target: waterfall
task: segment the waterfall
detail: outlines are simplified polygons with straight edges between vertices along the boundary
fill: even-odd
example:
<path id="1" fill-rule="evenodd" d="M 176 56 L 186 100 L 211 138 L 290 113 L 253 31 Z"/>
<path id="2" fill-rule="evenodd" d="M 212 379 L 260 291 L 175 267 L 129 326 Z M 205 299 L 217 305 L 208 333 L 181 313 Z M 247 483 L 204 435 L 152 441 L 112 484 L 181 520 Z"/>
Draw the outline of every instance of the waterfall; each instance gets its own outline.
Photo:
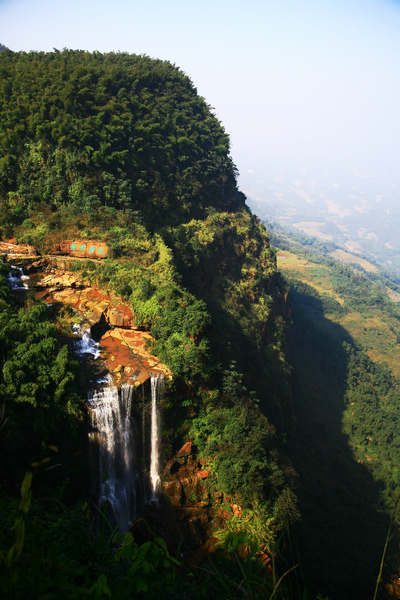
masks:
<path id="1" fill-rule="evenodd" d="M 146 404 L 144 388 L 142 384 L 142 410 L 141 429 L 138 421 L 138 431 L 134 431 L 135 421 L 131 414 L 133 387 L 124 383 L 119 390 L 114 386 L 110 375 L 105 379 L 98 376 L 94 379 L 95 390 L 88 393 L 88 400 L 91 428 L 89 435 L 94 477 L 94 486 L 99 499 L 98 505 L 113 528 L 117 526 L 122 532 L 134 520 L 149 500 L 154 501 L 161 482 L 159 470 L 159 445 L 160 413 L 158 404 L 164 389 L 164 377 L 160 374 L 150 375 L 151 393 L 151 401 Z M 74 324 L 74 332 L 82 338 L 73 342 L 74 353 L 83 361 L 89 358 L 92 370 L 94 364 L 102 366 L 99 344 L 94 341 L 89 330 Z M 146 437 L 146 432 L 150 432 L 150 460 Z"/>
<path id="2" fill-rule="evenodd" d="M 7 277 L 7 279 L 11 289 L 15 291 L 26 291 L 28 288 L 28 284 L 26 283 L 29 279 L 29 276 L 24 275 L 22 268 L 11 264 L 11 269 Z"/>
<path id="3" fill-rule="evenodd" d="M 164 378 L 158 374 L 151 377 L 151 443 L 150 466 L 150 478 L 153 495 L 154 500 L 160 483 L 159 464 L 159 414 L 157 404 L 157 396 L 163 392 L 164 384 Z"/>
<path id="4" fill-rule="evenodd" d="M 144 387 L 142 382 L 141 386 L 142 394 L 142 453 L 143 467 L 144 469 L 144 464 L 146 453 L 146 437 L 145 433 L 146 429 L 146 421 L 145 398 L 145 392 Z M 147 499 L 146 486 L 144 483 L 143 488 L 143 494 L 144 502 L 146 505 Z"/>
<path id="5" fill-rule="evenodd" d="M 92 429 L 90 436 L 93 441 L 97 442 L 99 467 L 97 477 L 100 483 L 99 496 L 99 504 L 105 512 L 108 519 L 122 530 L 126 529 L 136 515 L 136 504 L 137 472 L 135 463 L 134 444 L 131 422 L 131 412 L 132 386 L 122 385 L 120 392 L 112 384 L 110 379 L 109 385 L 105 388 L 90 392 L 88 396 Z"/>
<path id="6" fill-rule="evenodd" d="M 80 357 L 85 356 L 83 355 L 91 354 L 94 360 L 100 357 L 100 352 L 98 343 L 94 341 L 90 333 L 90 328 L 84 330 L 81 325 L 74 324 L 72 328 L 74 333 L 78 335 L 81 339 L 74 341 L 74 352 Z"/>

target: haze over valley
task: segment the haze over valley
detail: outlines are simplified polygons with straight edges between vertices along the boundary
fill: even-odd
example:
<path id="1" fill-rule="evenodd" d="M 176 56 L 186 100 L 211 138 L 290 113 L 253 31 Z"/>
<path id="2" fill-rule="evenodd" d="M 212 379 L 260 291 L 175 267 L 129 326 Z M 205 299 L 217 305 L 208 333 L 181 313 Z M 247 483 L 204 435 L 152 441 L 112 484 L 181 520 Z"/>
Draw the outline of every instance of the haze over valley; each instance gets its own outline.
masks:
<path id="1" fill-rule="evenodd" d="M 277 222 L 284 227 L 294 228 L 299 232 L 326 242 L 333 242 L 352 254 L 363 256 L 381 265 L 389 271 L 400 274 L 400 239 L 398 233 L 400 225 L 400 181 L 392 171 L 353 165 L 339 166 L 333 161 L 315 159 L 308 165 L 293 161 L 292 165 L 278 166 L 272 161 L 271 166 L 241 173 L 239 182 L 248 199 L 248 203 L 252 210 L 264 220 Z"/>

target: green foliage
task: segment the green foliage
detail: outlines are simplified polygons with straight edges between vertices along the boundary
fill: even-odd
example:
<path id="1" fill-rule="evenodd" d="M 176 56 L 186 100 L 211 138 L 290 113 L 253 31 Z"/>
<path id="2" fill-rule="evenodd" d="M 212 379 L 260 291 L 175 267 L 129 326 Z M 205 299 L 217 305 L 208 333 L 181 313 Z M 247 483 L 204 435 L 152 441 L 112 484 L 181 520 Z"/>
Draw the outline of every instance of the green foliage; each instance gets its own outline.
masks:
<path id="1" fill-rule="evenodd" d="M 369 463 L 369 467 L 376 478 L 384 483 L 383 496 L 389 512 L 393 511 L 397 504 L 400 487 L 400 473 L 398 466 L 400 459 L 400 446 L 397 433 L 400 420 L 400 401 L 399 382 L 393 376 L 386 365 L 375 363 L 364 353 L 345 345 L 348 356 L 348 367 L 346 393 L 346 410 L 344 414 L 344 431 L 349 434 L 356 458 L 361 462 Z"/>
<path id="2" fill-rule="evenodd" d="M 0 584 L 3 595 L 7 598 L 53 599 L 58 598 L 80 600 L 84 598 L 98 599 L 155 598 L 161 596 L 166 599 L 187 598 L 198 600 L 249 598 L 256 600 L 287 597 L 284 581 L 288 572 L 279 577 L 276 572 L 272 582 L 260 560 L 263 556 L 258 539 L 249 531 L 228 532 L 223 544 L 224 552 L 218 551 L 200 569 L 194 568 L 172 555 L 164 540 L 157 537 L 138 545 L 131 533 L 115 535 L 110 545 L 94 535 L 87 517 L 87 504 L 79 504 L 68 510 L 62 505 L 48 500 L 31 503 L 31 489 L 32 475 L 27 473 L 22 484 L 20 502 L 6 496 L 0 503 L 0 521 L 3 527 L 0 532 Z"/>
<path id="3" fill-rule="evenodd" d="M 264 411 L 277 424 L 282 424 L 282 398 L 287 392 L 287 366 L 283 351 L 284 338 L 282 324 L 277 317 L 282 308 L 284 293 L 284 284 L 276 273 L 275 255 L 265 231 L 258 219 L 244 209 L 233 214 L 210 211 L 206 219 L 192 221 L 169 230 L 166 235 L 166 241 L 173 251 L 175 263 L 185 285 L 196 297 L 204 301 L 211 318 L 211 327 L 207 332 L 214 363 L 218 368 L 220 386 L 222 372 L 235 360 L 247 387 L 256 391 Z"/>
<path id="4" fill-rule="evenodd" d="M 56 326 L 52 323 L 49 310 L 44 303 L 21 306 L 0 305 L 0 341 L 1 355 L 0 396 L 8 421 L 9 436 L 2 450 L 3 454 L 15 463 L 39 453 L 42 443 L 56 441 L 60 435 L 60 429 L 73 430 L 83 417 L 81 400 L 77 387 L 77 363 L 68 356 L 68 346 L 59 347 Z M 6 468 L 5 460 L 2 468 Z"/>
<path id="5" fill-rule="evenodd" d="M 396 509 L 399 486 L 398 474 L 397 435 L 398 412 L 400 405 L 398 396 L 399 382 L 382 359 L 389 346 L 383 328 L 396 334 L 397 309 L 386 294 L 386 281 L 342 265 L 327 256 L 327 252 L 309 244 L 298 253 L 308 261 L 281 261 L 286 272 L 291 273 L 291 354 L 296 435 L 291 437 L 293 462 L 299 473 L 299 505 L 303 521 L 292 528 L 293 546 L 299 546 L 299 558 L 307 585 L 312 591 L 322 590 L 331 598 L 373 597 L 390 517 L 399 518 Z M 286 249 L 297 252 L 298 247 L 289 234 L 285 237 Z M 396 347 L 393 352 L 392 365 L 396 363 L 398 355 Z M 394 558 L 389 547 L 386 564 Z M 293 564 L 293 554 L 293 550 L 288 564 Z M 376 329 L 377 342 L 371 333 Z M 327 307 L 327 298 L 334 300 Z M 340 309 L 336 299 L 343 301 Z"/>
<path id="6" fill-rule="evenodd" d="M 331 280 L 335 291 L 346 298 L 346 302 L 348 306 L 358 306 L 362 305 L 366 306 L 370 305 L 380 307 L 384 306 L 386 299 L 379 286 L 375 285 L 358 272 L 346 266 L 335 263 L 331 268 Z"/>
<path id="7" fill-rule="evenodd" d="M 0 503 L 0 587 L 5 598 L 22 598 L 28 596 L 32 598 L 120 598 L 155 597 L 159 592 L 168 597 L 174 589 L 177 569 L 181 564 L 169 551 L 164 540 L 158 537 L 139 546 L 128 532 L 124 537 L 116 535 L 111 546 L 93 534 L 88 517 L 87 504 L 68 508 L 49 498 L 32 503 L 31 498 L 32 473 L 26 473 L 21 488 L 21 498 L 19 502 L 7 496 L 2 497 Z"/>
<path id="8" fill-rule="evenodd" d="M 123 543 L 115 555 L 115 561 L 118 563 L 122 561 L 126 562 L 127 572 L 125 582 L 120 586 L 119 593 L 123 592 L 122 597 L 126 597 L 126 595 L 144 593 L 155 597 L 159 589 L 163 593 L 167 594 L 173 591 L 176 575 L 176 567 L 180 567 L 180 562 L 169 553 L 166 543 L 162 538 L 156 538 L 152 541 L 145 542 L 140 546 L 134 542 L 132 534 L 127 533 L 124 538 Z"/>
<path id="9" fill-rule="evenodd" d="M 270 546 L 277 531 L 288 519 L 295 520 L 298 516 L 294 492 L 295 474 L 278 453 L 276 449 L 277 442 L 275 430 L 258 408 L 256 400 L 252 397 L 245 399 L 242 394 L 247 391 L 241 387 L 241 378 L 232 368 L 225 374 L 222 398 L 214 400 L 212 405 L 192 422 L 192 433 L 200 454 L 212 462 L 212 470 L 217 480 L 219 489 L 229 496 L 233 497 L 249 511 L 249 530 L 261 540 Z"/>
<path id="10" fill-rule="evenodd" d="M 342 305 L 330 295 L 320 293 L 313 287 L 304 282 L 289 278 L 287 279 L 291 286 L 291 294 L 295 301 L 301 305 L 305 306 L 310 309 L 321 312 L 325 315 L 344 316 L 349 310 L 347 307 Z"/>

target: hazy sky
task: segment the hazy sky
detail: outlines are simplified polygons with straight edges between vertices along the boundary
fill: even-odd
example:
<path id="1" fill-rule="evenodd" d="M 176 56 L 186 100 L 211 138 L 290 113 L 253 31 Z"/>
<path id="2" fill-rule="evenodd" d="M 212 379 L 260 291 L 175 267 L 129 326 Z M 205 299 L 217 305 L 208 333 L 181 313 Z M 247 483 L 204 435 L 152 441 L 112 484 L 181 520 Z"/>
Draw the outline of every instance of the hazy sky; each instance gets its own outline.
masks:
<path id="1" fill-rule="evenodd" d="M 106 51 L 125 51 L 168 60 L 177 65 L 191 77 L 199 92 L 215 110 L 231 138 L 233 158 L 240 171 L 259 170 L 270 164 L 286 165 L 300 156 L 306 161 L 321 157 L 337 162 L 365 160 L 375 164 L 397 166 L 400 162 L 400 2 L 392 0 L 87 0 L 0 0 L 0 42 L 14 50 L 34 50 L 51 51 L 53 47 Z"/>

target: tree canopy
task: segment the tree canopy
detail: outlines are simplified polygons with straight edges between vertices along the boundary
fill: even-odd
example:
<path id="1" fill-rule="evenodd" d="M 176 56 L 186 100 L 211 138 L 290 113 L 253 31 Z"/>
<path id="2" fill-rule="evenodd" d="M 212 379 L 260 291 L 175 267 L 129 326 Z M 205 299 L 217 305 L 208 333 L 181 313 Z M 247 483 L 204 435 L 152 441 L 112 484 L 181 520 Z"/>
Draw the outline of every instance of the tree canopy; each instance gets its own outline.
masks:
<path id="1" fill-rule="evenodd" d="M 16 53 L 6 50 L 0 54 L 0 193 L 3 235 L 11 231 L 13 224 L 22 223 L 42 203 L 54 209 L 73 203 L 89 213 L 102 206 L 138 212 L 150 227 L 172 224 L 202 216 L 207 207 L 212 206 L 225 210 L 233 210 L 244 204 L 244 197 L 236 189 L 235 168 L 229 155 L 229 137 L 203 98 L 199 96 L 189 77 L 169 62 L 134 55 L 64 50 L 51 53 Z"/>

